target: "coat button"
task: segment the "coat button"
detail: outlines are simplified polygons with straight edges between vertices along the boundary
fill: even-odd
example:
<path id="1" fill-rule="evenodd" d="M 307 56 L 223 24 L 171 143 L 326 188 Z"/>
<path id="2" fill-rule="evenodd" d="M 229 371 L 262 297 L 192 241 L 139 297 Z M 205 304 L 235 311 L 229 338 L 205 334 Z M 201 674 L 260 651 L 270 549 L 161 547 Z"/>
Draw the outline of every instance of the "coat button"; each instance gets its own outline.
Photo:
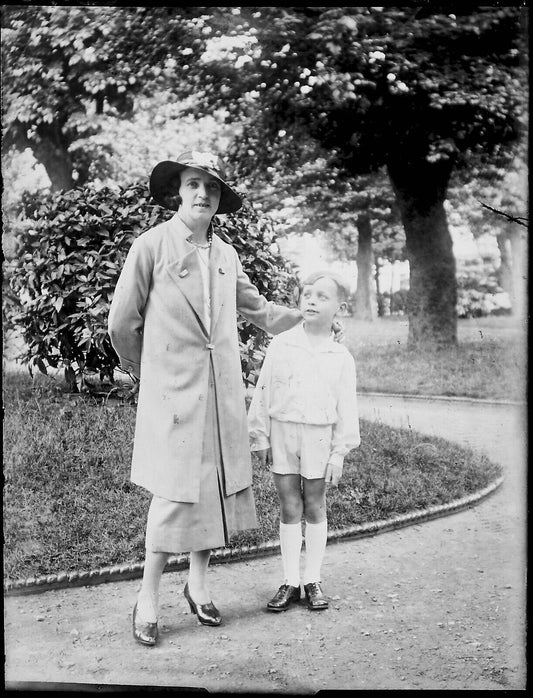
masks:
<path id="1" fill-rule="evenodd" d="M 206 343 L 206 349 L 211 350 L 215 349 L 214 348 L 214 344 L 212 344 L 208 343 L 207 345 Z"/>
<path id="2" fill-rule="evenodd" d="M 184 278 L 182 277 L 186 277 L 189 273 L 187 269 L 185 269 L 179 273 L 179 277 Z"/>

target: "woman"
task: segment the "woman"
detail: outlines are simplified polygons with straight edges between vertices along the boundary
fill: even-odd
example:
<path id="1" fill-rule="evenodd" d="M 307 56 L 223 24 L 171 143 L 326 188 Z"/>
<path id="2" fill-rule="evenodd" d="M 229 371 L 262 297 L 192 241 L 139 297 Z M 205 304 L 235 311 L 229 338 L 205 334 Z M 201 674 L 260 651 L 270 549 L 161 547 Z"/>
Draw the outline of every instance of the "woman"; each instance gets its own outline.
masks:
<path id="1" fill-rule="evenodd" d="M 226 545 L 232 532 L 257 526 L 252 486 L 252 473 L 236 319 L 237 311 L 249 321 L 273 335 L 293 327 L 303 319 L 299 310 L 275 305 L 262 297 L 244 272 L 234 248 L 213 234 L 212 216 L 237 211 L 242 205 L 241 199 L 225 181 L 218 157 L 193 151 L 182 154 L 176 161 L 164 161 L 155 166 L 150 178 L 150 193 L 159 204 L 177 211 L 171 219 L 145 232 L 133 242 L 118 281 L 109 314 L 109 333 L 122 367 L 140 379 L 131 479 L 152 493 L 146 529 L 146 555 L 142 584 L 133 612 L 133 636 L 140 644 L 155 645 L 158 636 L 157 623 L 159 582 L 170 553 L 190 552 L 189 575 L 183 592 L 192 611 L 204 625 L 220 625 L 221 619 L 205 584 L 211 549 Z"/>

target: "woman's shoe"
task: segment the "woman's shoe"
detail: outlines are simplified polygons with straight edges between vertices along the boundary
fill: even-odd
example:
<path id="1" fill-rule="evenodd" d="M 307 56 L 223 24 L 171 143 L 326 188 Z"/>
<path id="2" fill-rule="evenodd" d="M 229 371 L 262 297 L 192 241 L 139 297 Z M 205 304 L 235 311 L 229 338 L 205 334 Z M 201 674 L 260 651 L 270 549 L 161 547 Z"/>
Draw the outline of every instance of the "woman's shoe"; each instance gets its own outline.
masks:
<path id="1" fill-rule="evenodd" d="M 148 646 L 153 646 L 156 644 L 158 636 L 158 629 L 157 622 L 142 622 L 137 619 L 137 603 L 136 601 L 133 611 L 133 636 L 138 643 Z"/>
<path id="2" fill-rule="evenodd" d="M 301 593 L 300 586 L 296 587 L 290 585 L 282 584 L 275 595 L 267 604 L 267 610 L 277 612 L 288 610 L 289 604 L 299 602 Z"/>
<path id="3" fill-rule="evenodd" d="M 221 625 L 222 619 L 219 612 L 212 602 L 205 604 L 196 604 L 190 595 L 188 584 L 187 582 L 184 589 L 184 595 L 189 604 L 191 613 L 195 613 L 201 624 L 209 626 L 216 626 Z"/>
<path id="4" fill-rule="evenodd" d="M 309 610 L 324 610 L 328 608 L 328 602 L 323 593 L 319 582 L 311 582 L 304 585 L 304 588 L 307 605 Z"/>

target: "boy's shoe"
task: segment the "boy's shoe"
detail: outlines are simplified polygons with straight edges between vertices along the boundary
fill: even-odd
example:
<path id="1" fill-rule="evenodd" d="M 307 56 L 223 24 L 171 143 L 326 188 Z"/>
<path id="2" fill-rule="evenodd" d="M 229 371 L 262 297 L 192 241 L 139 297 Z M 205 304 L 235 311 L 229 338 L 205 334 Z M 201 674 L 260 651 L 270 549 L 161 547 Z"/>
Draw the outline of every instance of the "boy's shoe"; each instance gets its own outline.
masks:
<path id="1" fill-rule="evenodd" d="M 277 612 L 287 610 L 290 604 L 298 602 L 300 599 L 301 591 L 299 586 L 295 587 L 287 584 L 282 584 L 275 595 L 267 604 L 267 610 Z"/>
<path id="2" fill-rule="evenodd" d="M 319 582 L 311 582 L 304 585 L 304 588 L 307 605 L 309 610 L 324 610 L 328 608 L 328 602 L 323 593 Z"/>

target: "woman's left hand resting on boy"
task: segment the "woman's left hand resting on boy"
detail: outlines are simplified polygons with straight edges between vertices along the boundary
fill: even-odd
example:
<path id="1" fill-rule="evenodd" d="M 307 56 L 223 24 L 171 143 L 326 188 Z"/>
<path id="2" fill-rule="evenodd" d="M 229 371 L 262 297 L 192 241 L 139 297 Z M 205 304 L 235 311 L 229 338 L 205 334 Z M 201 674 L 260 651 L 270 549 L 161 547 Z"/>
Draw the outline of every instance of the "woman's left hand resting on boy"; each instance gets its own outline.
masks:
<path id="1" fill-rule="evenodd" d="M 272 465 L 272 452 L 271 448 L 263 449 L 255 452 L 262 466 L 267 466 Z"/>
<path id="2" fill-rule="evenodd" d="M 330 484 L 333 486 L 337 487 L 341 478 L 343 470 L 343 463 L 329 462 L 326 469 L 325 478 L 325 482 Z"/>

